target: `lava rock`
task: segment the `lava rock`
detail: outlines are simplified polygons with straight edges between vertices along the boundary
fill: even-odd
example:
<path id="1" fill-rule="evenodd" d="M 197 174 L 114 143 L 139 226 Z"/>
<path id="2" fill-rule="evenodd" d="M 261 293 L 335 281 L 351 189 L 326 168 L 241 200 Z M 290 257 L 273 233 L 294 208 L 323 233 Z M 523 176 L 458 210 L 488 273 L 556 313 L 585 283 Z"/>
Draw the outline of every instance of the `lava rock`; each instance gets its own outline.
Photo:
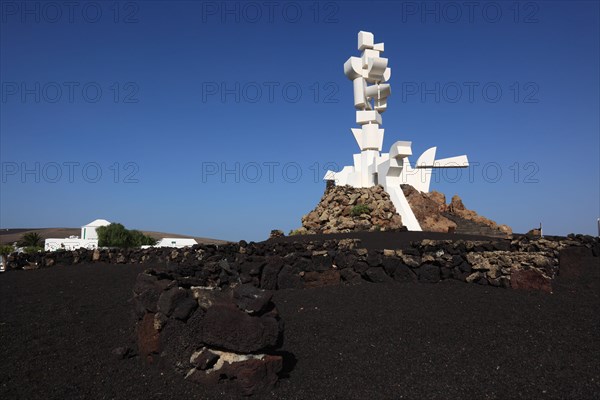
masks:
<path id="1" fill-rule="evenodd" d="M 336 270 L 332 269 L 331 270 L 319 273 L 315 271 L 307 272 L 304 275 L 304 287 L 309 288 L 336 285 L 340 283 L 340 272 Z"/>
<path id="2" fill-rule="evenodd" d="M 277 344 L 280 333 L 280 325 L 276 319 L 268 316 L 257 317 L 251 316 L 238 309 L 235 305 L 227 305 L 217 304 L 208 309 L 202 321 L 202 342 L 214 346 L 236 352 L 246 353 L 258 351 L 267 347 L 274 346 Z"/>
<path id="3" fill-rule="evenodd" d="M 381 267 L 370 267 L 365 273 L 365 277 L 371 282 L 375 283 L 379 283 L 388 282 L 392 280 L 392 278 L 386 274 L 383 268 Z"/>
<path id="4" fill-rule="evenodd" d="M 345 252 L 339 252 L 335 257 L 334 259 L 334 263 L 339 269 L 352 268 L 357 261 L 358 259 L 356 255 L 347 253 Z"/>
<path id="5" fill-rule="evenodd" d="M 550 278 L 544 275 L 540 271 L 533 269 L 528 269 L 526 270 L 516 270 L 511 273 L 510 278 L 511 286 L 513 289 L 532 290 L 537 290 L 549 293 L 552 293 L 552 286 Z"/>
<path id="6" fill-rule="evenodd" d="M 407 266 L 403 264 L 399 265 L 398 265 L 394 271 L 393 276 L 394 280 L 400 282 L 415 282 L 417 279 L 417 275 L 414 273 L 412 269 Z"/>
<path id="7" fill-rule="evenodd" d="M 283 259 L 279 256 L 272 256 L 267 259 L 267 263 L 264 267 L 262 272 L 261 281 L 261 288 L 267 290 L 275 290 L 277 286 L 278 275 L 284 264 Z"/>
<path id="8" fill-rule="evenodd" d="M 428 264 L 423 264 L 418 270 L 419 280 L 423 282 L 432 283 L 436 283 L 440 281 L 440 268 L 434 265 Z"/>
<path id="9" fill-rule="evenodd" d="M 180 320 L 185 321 L 191 314 L 193 312 L 198 308 L 198 304 L 196 300 L 189 296 L 186 296 L 183 300 L 179 302 L 173 311 L 172 316 L 173 317 Z"/>
<path id="10" fill-rule="evenodd" d="M 361 275 L 353 270 L 349 268 L 340 271 L 340 277 L 341 277 L 343 281 L 354 284 L 359 283 L 362 281 Z"/>
<path id="11" fill-rule="evenodd" d="M 277 280 L 277 289 L 298 289 L 303 287 L 303 281 L 297 272 L 295 268 L 289 265 L 285 265 L 281 270 L 278 275 Z"/>
<path id="12" fill-rule="evenodd" d="M 259 314 L 264 311 L 266 311 L 270 304 L 273 295 L 270 291 L 261 290 L 250 284 L 245 284 L 235 288 L 233 292 L 234 301 L 240 310 L 250 314 Z"/>
<path id="13" fill-rule="evenodd" d="M 366 262 L 362 261 L 358 261 L 354 266 L 354 271 L 360 274 L 363 274 L 368 270 L 369 266 Z"/>
<path id="14" fill-rule="evenodd" d="M 379 252 L 375 251 L 370 251 L 366 259 L 367 264 L 371 267 L 377 267 L 381 265 L 383 260 L 382 256 Z"/>
<path id="15" fill-rule="evenodd" d="M 166 291 L 161 294 L 158 300 L 158 311 L 161 312 L 167 316 L 171 316 L 176 307 L 185 300 L 188 296 L 186 290 L 182 288 L 178 287 L 174 287 Z"/>

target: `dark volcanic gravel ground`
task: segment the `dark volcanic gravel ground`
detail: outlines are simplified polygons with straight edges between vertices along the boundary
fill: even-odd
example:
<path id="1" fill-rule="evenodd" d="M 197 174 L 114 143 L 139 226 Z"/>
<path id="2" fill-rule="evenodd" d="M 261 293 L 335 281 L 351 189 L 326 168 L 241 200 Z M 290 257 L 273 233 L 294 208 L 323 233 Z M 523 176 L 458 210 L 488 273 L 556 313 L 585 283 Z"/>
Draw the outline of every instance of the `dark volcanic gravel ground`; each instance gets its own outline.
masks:
<path id="1" fill-rule="evenodd" d="M 275 293 L 275 301 L 286 324 L 284 351 L 294 354 L 295 360 L 288 356 L 288 364 L 295 364 L 289 374 L 267 398 L 298 399 L 427 399 L 534 399 L 553 398 L 590 399 L 600 397 L 600 302 L 596 285 L 583 287 L 563 286 L 552 295 L 514 291 L 448 281 L 438 284 L 364 284 Z M 142 366 L 138 357 L 119 361 L 111 352 L 115 347 L 129 345 L 132 333 L 131 288 L 141 266 L 107 265 L 96 264 L 54 268 L 35 271 L 11 271 L 0 275 L 0 399 L 172 399 L 235 398 L 233 394 L 213 391 L 185 382 L 178 376 Z"/>

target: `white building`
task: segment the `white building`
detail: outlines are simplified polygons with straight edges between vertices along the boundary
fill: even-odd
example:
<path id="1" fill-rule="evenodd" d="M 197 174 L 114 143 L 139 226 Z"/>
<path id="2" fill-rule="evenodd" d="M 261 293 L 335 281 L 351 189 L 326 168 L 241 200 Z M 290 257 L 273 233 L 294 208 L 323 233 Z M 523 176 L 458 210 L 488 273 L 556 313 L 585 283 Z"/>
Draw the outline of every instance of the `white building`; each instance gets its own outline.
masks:
<path id="1" fill-rule="evenodd" d="M 96 230 L 97 227 L 110 225 L 110 222 L 104 219 L 97 219 L 81 227 L 81 239 L 93 239 L 97 240 L 98 236 Z"/>
<path id="2" fill-rule="evenodd" d="M 68 251 L 83 248 L 91 250 L 98 248 L 98 236 L 96 230 L 97 227 L 110 225 L 109 221 L 102 219 L 97 219 L 81 227 L 81 238 L 75 236 L 71 236 L 68 238 L 49 238 L 45 240 L 44 251 L 55 251 L 60 249 Z"/>
<path id="3" fill-rule="evenodd" d="M 75 236 L 67 238 L 49 238 L 45 240 L 44 251 L 55 251 L 60 249 L 64 250 L 69 251 L 81 248 L 85 248 L 89 250 L 95 250 L 98 246 L 98 239 L 92 239 L 88 240 L 86 239 L 81 239 Z"/>
<path id="4" fill-rule="evenodd" d="M 194 245 L 198 244 L 195 239 L 189 238 L 163 238 L 158 241 L 154 247 L 173 247 L 177 248 L 190 247 Z"/>

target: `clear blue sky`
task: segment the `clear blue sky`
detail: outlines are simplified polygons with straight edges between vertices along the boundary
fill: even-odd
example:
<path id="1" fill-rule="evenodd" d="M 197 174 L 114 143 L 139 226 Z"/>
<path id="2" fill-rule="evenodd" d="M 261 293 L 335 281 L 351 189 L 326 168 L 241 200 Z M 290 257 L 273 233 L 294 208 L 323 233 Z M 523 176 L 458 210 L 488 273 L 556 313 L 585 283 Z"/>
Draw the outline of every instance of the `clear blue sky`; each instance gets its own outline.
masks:
<path id="1" fill-rule="evenodd" d="M 373 31 L 377 43 L 383 41 L 392 72 L 392 92 L 383 121 L 385 151 L 395 140 L 411 140 L 415 156 L 432 146 L 438 146 L 438 158 L 466 154 L 475 166 L 458 177 L 450 173 L 433 178 L 432 189 L 461 196 L 466 206 L 521 233 L 543 222 L 546 234 L 597 233 L 596 220 L 600 215 L 599 105 L 599 6 L 597 1 L 485 2 L 277 2 L 150 1 L 132 2 L 17 2 L 1 0 L 0 15 L 1 139 L 0 228 L 78 226 L 101 217 L 128 227 L 234 240 L 263 240 L 274 227 L 287 231 L 300 225 L 300 218 L 317 204 L 325 187 L 321 178 L 328 164 L 350 165 L 357 148 L 349 128 L 355 127 L 351 82 L 343 75 L 343 64 L 349 56 L 359 56 L 355 41 L 358 30 Z"/>

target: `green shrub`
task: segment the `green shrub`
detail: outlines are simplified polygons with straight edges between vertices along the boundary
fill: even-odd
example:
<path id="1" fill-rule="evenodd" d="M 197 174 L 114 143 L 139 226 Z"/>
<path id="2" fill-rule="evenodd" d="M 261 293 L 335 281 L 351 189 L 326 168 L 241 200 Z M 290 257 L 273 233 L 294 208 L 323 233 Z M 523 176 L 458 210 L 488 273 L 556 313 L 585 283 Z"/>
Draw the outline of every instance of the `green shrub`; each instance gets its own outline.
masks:
<path id="1" fill-rule="evenodd" d="M 144 245 L 155 245 L 157 242 L 157 240 L 151 237 L 144 234 L 140 231 L 136 230 L 132 230 L 130 231 L 132 244 L 137 247 Z"/>
<path id="2" fill-rule="evenodd" d="M 36 253 L 42 251 L 44 251 L 44 248 L 40 246 L 27 246 L 23 249 L 26 254 L 31 254 Z"/>
<path id="3" fill-rule="evenodd" d="M 304 233 L 299 229 L 294 229 L 296 230 L 290 230 L 289 234 L 288 235 L 288 236 L 301 235 Z"/>
<path id="4" fill-rule="evenodd" d="M 15 251 L 14 247 L 10 245 L 1 245 L 0 248 L 0 256 L 7 256 L 13 252 Z"/>
<path id="5" fill-rule="evenodd" d="M 351 215 L 354 217 L 359 216 L 362 214 L 370 214 L 371 210 L 367 205 L 363 204 L 359 204 L 355 206 L 354 206 L 351 211 Z"/>
<path id="6" fill-rule="evenodd" d="M 156 240 L 136 230 L 127 230 L 121 223 L 111 223 L 110 225 L 98 227 L 96 230 L 98 237 L 100 247 L 117 247 L 121 248 L 136 247 L 144 245 L 152 245 L 156 244 Z"/>

